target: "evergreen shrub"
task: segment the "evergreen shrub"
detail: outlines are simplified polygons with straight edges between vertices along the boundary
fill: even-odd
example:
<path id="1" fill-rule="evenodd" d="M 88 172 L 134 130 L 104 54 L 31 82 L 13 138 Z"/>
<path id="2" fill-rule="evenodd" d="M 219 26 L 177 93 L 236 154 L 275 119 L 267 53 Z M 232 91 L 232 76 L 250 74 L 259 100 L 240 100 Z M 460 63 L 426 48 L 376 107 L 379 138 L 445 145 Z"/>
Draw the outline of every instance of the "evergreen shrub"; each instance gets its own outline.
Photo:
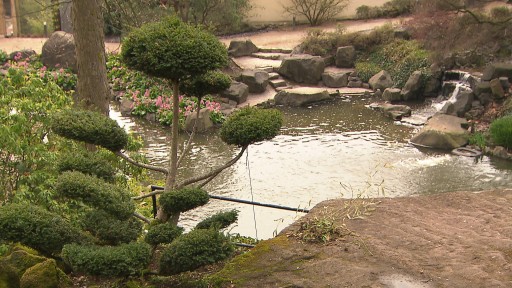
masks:
<path id="1" fill-rule="evenodd" d="M 99 239 L 101 244 L 113 245 L 117 245 L 121 243 L 128 243 L 136 240 L 142 231 L 142 222 L 132 217 L 131 217 L 123 221 L 117 219 L 106 212 L 101 210 L 90 210 L 83 219 L 85 230 L 89 231 L 91 234 Z"/>
<path id="2" fill-rule="evenodd" d="M 81 141 L 91 144 L 98 145 L 114 152 L 118 151 L 126 147 L 128 140 L 128 136 L 125 130 L 118 125 L 116 121 L 100 113 L 86 110 L 65 110 L 53 115 L 51 127 L 54 132 L 63 137 L 74 140 Z"/>
<path id="3" fill-rule="evenodd" d="M 147 268 L 151 258 L 151 248 L 148 244 L 132 242 L 127 244 L 122 244 L 118 246 L 83 246 L 75 244 L 65 245 L 62 251 L 62 259 L 76 272 L 85 273 L 91 275 L 116 276 L 122 276 L 135 275 L 140 273 Z"/>
<path id="4" fill-rule="evenodd" d="M 512 149 L 512 114 L 495 120 L 491 124 L 489 130 L 491 137 L 495 143 L 495 144 L 500 145 L 508 149 Z"/>
<path id="5" fill-rule="evenodd" d="M 232 211 L 220 212 L 209 217 L 198 223 L 195 228 L 198 229 L 214 229 L 218 230 L 226 228 L 238 220 L 238 210 L 230 210 Z"/>
<path id="6" fill-rule="evenodd" d="M 88 153 L 77 153 L 73 154 L 69 153 L 64 155 L 60 157 L 57 164 L 57 168 L 59 172 L 74 171 L 82 172 L 82 173 L 100 178 L 108 182 L 114 182 L 115 170 L 109 162 L 98 153 L 86 152 Z"/>
<path id="7" fill-rule="evenodd" d="M 209 196 L 207 192 L 201 188 L 193 187 L 183 187 L 185 188 L 164 193 L 160 196 L 159 201 L 162 208 L 166 213 L 171 214 L 183 212 L 188 211 L 201 206 L 207 204 L 209 200 Z"/>
<path id="8" fill-rule="evenodd" d="M 219 93 L 229 88 L 231 84 L 231 78 L 226 74 L 216 70 L 212 70 L 198 76 L 190 78 L 185 80 L 180 83 L 180 91 L 181 91 L 189 96 L 195 96 L 200 97 L 204 96 L 208 94 L 214 94 Z"/>
<path id="9" fill-rule="evenodd" d="M 174 274 L 193 270 L 205 265 L 211 264 L 225 259 L 231 256 L 234 251 L 234 247 L 229 238 L 216 230 L 212 229 L 198 229 L 190 232 L 179 237 L 168 246 L 163 252 L 160 261 L 160 267 L 161 273 L 168 274 Z"/>
<path id="10" fill-rule="evenodd" d="M 151 226 L 150 227 L 145 237 L 145 241 L 151 245 L 155 246 L 159 244 L 168 244 L 172 242 L 183 233 L 184 229 L 181 227 L 175 226 L 170 223 L 164 223 Z"/>

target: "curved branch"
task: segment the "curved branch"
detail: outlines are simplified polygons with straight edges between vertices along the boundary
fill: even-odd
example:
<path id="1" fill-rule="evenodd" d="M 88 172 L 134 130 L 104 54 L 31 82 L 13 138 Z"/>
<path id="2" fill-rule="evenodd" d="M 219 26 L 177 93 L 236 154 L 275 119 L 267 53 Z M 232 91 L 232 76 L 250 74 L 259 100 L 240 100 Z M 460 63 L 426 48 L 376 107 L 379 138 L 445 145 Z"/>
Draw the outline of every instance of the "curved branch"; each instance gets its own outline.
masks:
<path id="1" fill-rule="evenodd" d="M 134 211 L 133 216 L 149 224 L 152 223 L 150 222 L 152 221 L 139 213 L 135 212 Z"/>
<path id="2" fill-rule="evenodd" d="M 156 195 L 162 194 L 165 191 L 163 190 L 156 190 L 156 191 L 146 194 L 130 198 L 133 200 L 139 200 L 150 197 Z"/>
<path id="3" fill-rule="evenodd" d="M 228 168 L 237 162 L 242 156 L 246 150 L 248 146 L 248 145 L 244 146 L 243 146 L 240 152 L 234 158 L 223 165 L 203 175 L 185 180 L 177 186 L 178 189 L 182 188 L 187 185 L 188 185 L 207 179 L 210 181 L 216 176 L 220 173 L 227 168 Z"/>
<path id="4" fill-rule="evenodd" d="M 166 175 L 170 172 L 166 169 L 162 167 L 152 165 L 148 164 L 141 163 L 131 158 L 126 154 L 120 151 L 117 151 L 115 154 L 135 166 L 151 170 L 158 172 L 160 172 Z"/>
<path id="5" fill-rule="evenodd" d="M 193 128 L 186 145 L 183 150 L 178 160 L 177 164 L 177 168 L 179 168 L 184 158 L 191 146 L 193 140 L 195 136 L 197 129 L 197 124 L 199 121 L 200 110 L 200 105 L 201 97 L 197 97 L 197 112 L 196 117 Z"/>

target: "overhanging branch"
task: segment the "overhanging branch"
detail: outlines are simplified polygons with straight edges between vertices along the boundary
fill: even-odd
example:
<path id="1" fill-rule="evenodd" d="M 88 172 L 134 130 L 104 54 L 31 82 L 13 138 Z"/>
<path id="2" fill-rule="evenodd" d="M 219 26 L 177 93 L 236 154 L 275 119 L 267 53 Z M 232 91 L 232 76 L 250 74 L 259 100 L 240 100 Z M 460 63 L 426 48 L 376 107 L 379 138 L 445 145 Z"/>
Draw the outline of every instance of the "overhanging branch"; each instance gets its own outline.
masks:
<path id="1" fill-rule="evenodd" d="M 126 154 L 120 151 L 117 151 L 115 154 L 135 166 L 147 169 L 158 172 L 160 172 L 166 175 L 170 172 L 166 169 L 165 168 L 153 165 L 141 163 L 131 158 Z"/>

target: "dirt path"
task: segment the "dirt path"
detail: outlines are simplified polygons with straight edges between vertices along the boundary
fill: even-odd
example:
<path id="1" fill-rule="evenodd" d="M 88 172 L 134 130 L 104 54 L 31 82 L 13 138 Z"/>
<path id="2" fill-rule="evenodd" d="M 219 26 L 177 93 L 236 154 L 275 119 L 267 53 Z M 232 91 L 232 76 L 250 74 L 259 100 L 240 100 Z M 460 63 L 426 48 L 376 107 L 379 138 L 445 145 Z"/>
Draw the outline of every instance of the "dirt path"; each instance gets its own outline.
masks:
<path id="1" fill-rule="evenodd" d="M 512 190 L 477 193 L 448 193 L 426 196 L 389 199 L 381 199 L 375 210 L 363 220 L 344 220 L 346 226 L 353 234 L 326 244 L 307 244 L 292 235 L 301 235 L 301 224 L 312 218 L 315 224 L 335 217 L 339 226 L 346 212 L 343 208 L 349 200 L 332 200 L 320 203 L 307 215 L 281 233 L 279 237 L 263 242 L 248 254 L 237 258 L 216 276 L 233 281 L 235 285 L 230 287 L 384 287 L 407 288 L 440 287 L 512 287 Z"/>

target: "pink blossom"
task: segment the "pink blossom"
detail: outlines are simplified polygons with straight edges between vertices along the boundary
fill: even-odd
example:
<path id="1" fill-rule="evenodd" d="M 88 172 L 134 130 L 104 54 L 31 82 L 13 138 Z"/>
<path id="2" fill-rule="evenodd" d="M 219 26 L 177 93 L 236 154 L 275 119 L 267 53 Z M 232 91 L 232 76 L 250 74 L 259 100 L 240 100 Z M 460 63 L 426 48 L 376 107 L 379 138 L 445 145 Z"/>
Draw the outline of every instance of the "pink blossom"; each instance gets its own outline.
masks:
<path id="1" fill-rule="evenodd" d="M 155 104 L 157 107 L 161 107 L 163 103 L 162 96 L 158 96 L 155 102 Z"/>
<path id="2" fill-rule="evenodd" d="M 144 95 L 144 97 L 149 98 L 150 94 L 150 90 L 148 89 L 146 89 Z"/>
<path id="3" fill-rule="evenodd" d="M 47 69 L 46 65 L 45 67 L 44 65 L 40 70 L 41 72 L 45 72 Z"/>

